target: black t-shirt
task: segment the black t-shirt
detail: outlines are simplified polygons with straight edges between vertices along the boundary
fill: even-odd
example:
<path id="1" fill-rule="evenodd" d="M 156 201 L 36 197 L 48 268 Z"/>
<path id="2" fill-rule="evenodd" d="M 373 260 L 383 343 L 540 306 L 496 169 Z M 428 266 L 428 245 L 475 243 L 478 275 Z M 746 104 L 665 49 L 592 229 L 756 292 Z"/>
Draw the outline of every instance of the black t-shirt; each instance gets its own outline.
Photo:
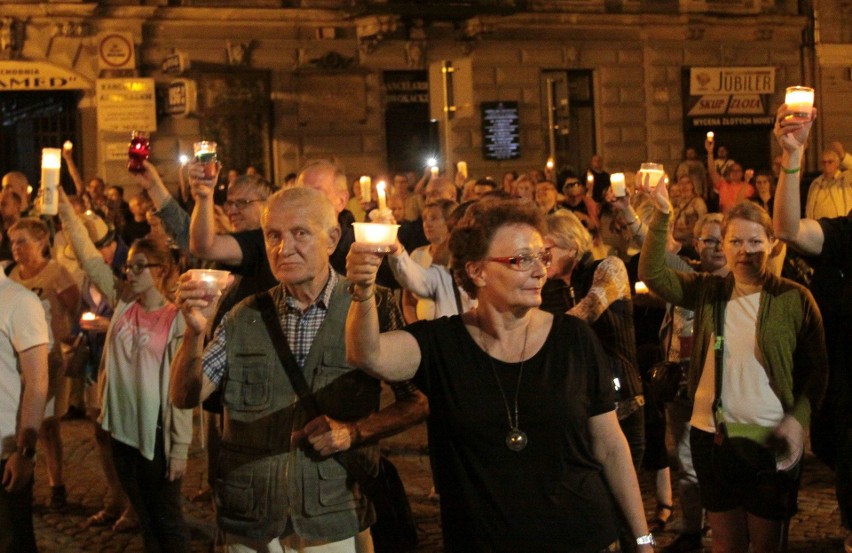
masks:
<path id="1" fill-rule="evenodd" d="M 232 272 L 237 279 L 236 283 L 230 288 L 219 304 L 212 328 L 216 328 L 223 315 L 235 305 L 250 295 L 267 290 L 279 284 L 270 268 L 265 248 L 263 232 L 260 228 L 231 234 L 238 244 L 242 252 L 243 260 L 242 264 L 233 266 L 221 264 L 219 268 Z"/>
<path id="2" fill-rule="evenodd" d="M 435 482 L 440 496 L 445 550 L 449 552 L 536 551 L 585 552 L 602 550 L 616 539 L 618 520 L 600 465 L 593 455 L 588 426 L 589 418 L 613 410 L 614 394 L 608 363 L 592 330 L 577 318 L 557 315 L 543 347 L 525 363 L 518 394 L 519 428 L 528 435 L 528 446 L 520 452 L 510 451 L 505 444 L 509 426 L 506 404 L 497 384 L 496 371 L 512 410 L 521 365 L 490 358 L 473 340 L 459 316 L 415 323 L 405 328 L 419 343 L 422 360 L 414 381 L 430 400 L 428 427 Z"/>
<path id="3" fill-rule="evenodd" d="M 822 251 L 818 259 L 811 285 L 811 291 L 821 311 L 823 318 L 831 370 L 829 384 L 823 408 L 833 413 L 836 418 L 834 422 L 842 428 L 852 428 L 852 372 L 849 367 L 852 362 L 852 345 L 848 338 L 848 325 L 852 317 L 852 214 L 845 217 L 818 220 L 824 235 Z"/>

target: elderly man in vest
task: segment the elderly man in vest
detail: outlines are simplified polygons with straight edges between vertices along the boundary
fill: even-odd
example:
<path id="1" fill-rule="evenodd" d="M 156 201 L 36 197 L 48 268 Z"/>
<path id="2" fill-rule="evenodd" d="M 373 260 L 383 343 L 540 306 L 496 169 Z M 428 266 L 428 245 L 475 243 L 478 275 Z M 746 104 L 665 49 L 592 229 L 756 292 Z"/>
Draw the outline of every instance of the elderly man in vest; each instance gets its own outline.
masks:
<path id="1" fill-rule="evenodd" d="M 368 527 L 375 521 L 373 511 L 352 470 L 348 473 L 338 452 L 356 451 L 367 467 L 378 459 L 376 440 L 401 430 L 425 418 L 428 409 L 425 397 L 416 388 L 405 393 L 395 389 L 397 401 L 379 412 L 380 382 L 346 364 L 343 336 L 350 295 L 347 281 L 332 269 L 328 260 L 340 237 L 335 210 L 324 194 L 309 187 L 281 190 L 270 197 L 262 215 L 261 223 L 270 267 L 281 284 L 269 291 L 288 347 L 323 415 L 310 418 L 279 358 L 261 313 L 262 298 L 252 295 L 224 316 L 207 347 L 202 348 L 207 323 L 215 308 L 203 286 L 186 275 L 181 278 L 178 302 L 188 323 L 184 341 L 172 365 L 172 399 L 176 405 L 191 407 L 219 388 L 223 393 L 225 423 L 215 491 L 218 523 L 226 531 L 229 551 L 357 553 L 374 551 Z M 388 329 L 402 319 L 389 294 L 381 293 L 378 311 Z"/>

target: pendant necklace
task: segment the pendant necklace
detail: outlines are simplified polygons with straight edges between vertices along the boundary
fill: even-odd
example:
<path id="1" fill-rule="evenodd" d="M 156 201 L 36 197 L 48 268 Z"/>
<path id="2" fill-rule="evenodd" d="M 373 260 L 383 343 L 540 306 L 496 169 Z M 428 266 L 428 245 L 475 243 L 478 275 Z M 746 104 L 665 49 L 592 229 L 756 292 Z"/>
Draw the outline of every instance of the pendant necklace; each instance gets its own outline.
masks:
<path id="1" fill-rule="evenodd" d="M 528 438 L 525 432 L 519 428 L 519 417 L 518 398 L 525 360 L 525 350 L 527 342 L 529 327 L 529 322 L 526 326 L 522 351 L 520 358 L 520 365 L 514 400 L 514 418 L 510 409 L 509 403 L 485 341 L 484 334 L 481 323 L 477 315 L 480 328 L 480 337 L 483 347 L 488 358 L 490 368 L 497 382 L 498 387 L 502 397 L 510 428 L 506 436 L 505 443 L 508 448 L 513 451 L 518 452 L 524 449 L 528 444 Z"/>

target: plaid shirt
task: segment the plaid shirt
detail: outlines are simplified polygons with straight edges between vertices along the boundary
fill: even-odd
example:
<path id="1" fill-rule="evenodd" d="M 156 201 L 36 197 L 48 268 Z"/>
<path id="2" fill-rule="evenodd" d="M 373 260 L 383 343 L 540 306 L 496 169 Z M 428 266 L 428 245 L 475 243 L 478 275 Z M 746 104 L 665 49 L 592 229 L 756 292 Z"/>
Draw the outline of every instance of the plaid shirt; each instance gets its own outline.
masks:
<path id="1" fill-rule="evenodd" d="M 294 355 L 299 366 L 302 368 L 318 331 L 325 319 L 329 303 L 340 278 L 334 270 L 329 269 L 330 276 L 315 302 L 302 311 L 297 305 L 295 298 L 284 291 L 284 301 L 278 303 L 277 308 L 289 346 Z M 203 373 L 218 389 L 227 371 L 226 338 L 225 327 L 231 317 L 230 311 L 223 318 L 217 328 L 212 339 L 205 348 L 202 359 Z"/>

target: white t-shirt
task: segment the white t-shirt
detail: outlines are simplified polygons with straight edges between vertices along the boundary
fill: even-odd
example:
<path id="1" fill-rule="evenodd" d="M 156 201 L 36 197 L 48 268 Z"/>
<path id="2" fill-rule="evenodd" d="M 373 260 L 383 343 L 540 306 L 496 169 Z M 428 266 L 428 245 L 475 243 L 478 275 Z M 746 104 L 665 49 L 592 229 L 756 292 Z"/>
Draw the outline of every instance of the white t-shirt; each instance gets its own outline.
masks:
<path id="1" fill-rule="evenodd" d="M 767 427 L 775 427 L 784 417 L 783 407 L 779 398 L 773 391 L 756 342 L 756 331 L 760 292 L 733 298 L 726 304 L 724 329 L 725 337 L 723 360 L 722 402 L 724 421 L 755 424 Z M 716 431 L 712 405 L 715 395 L 715 352 L 711 346 L 708 351 L 696 393 L 691 425 L 708 432 Z M 711 345 L 716 340 L 713 335 Z"/>
<path id="2" fill-rule="evenodd" d="M 16 353 L 48 342 L 48 327 L 43 307 L 37 296 L 22 286 L 8 279 L 3 271 L 0 271 L 0 345 L 0 446 L 4 459 L 15 450 L 15 439 L 18 423 L 18 414 L 21 397 L 21 377 Z"/>

